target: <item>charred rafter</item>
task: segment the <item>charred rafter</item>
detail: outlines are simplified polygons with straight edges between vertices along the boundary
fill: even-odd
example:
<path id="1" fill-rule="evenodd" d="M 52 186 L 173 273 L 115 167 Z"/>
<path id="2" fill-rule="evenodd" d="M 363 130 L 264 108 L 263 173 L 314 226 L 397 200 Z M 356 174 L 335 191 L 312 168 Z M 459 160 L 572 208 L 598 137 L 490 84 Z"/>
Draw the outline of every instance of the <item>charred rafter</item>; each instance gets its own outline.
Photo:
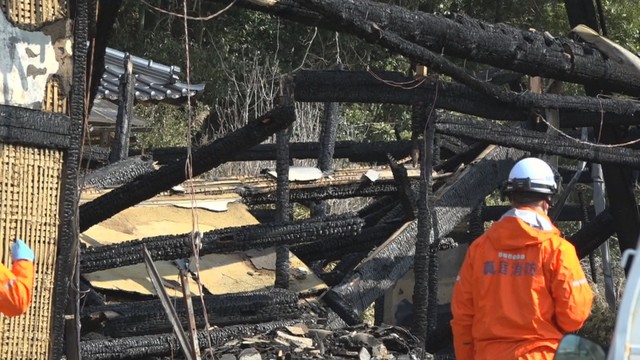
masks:
<path id="1" fill-rule="evenodd" d="M 80 345 L 80 354 L 83 358 L 97 360 L 110 360 L 151 358 L 168 355 L 179 350 L 180 346 L 178 339 L 172 332 L 166 334 L 141 336 L 113 339 L 106 339 L 82 341 Z M 230 340 L 235 339 L 254 336 L 258 334 L 265 333 L 278 328 L 294 324 L 301 320 L 282 320 L 252 325 L 244 325 L 230 326 L 219 329 L 209 330 L 202 330 L 197 332 L 197 341 L 200 348 L 207 348 L 211 346 L 219 346 Z"/>
<path id="2" fill-rule="evenodd" d="M 226 326 L 242 324 L 251 324 L 272 321 L 299 318 L 301 314 L 297 294 L 290 291 L 277 288 L 244 293 L 217 295 L 208 295 L 204 297 L 204 308 L 202 302 L 198 301 L 193 303 L 193 310 L 196 317 L 197 328 L 203 328 L 205 324 L 204 317 L 204 309 L 215 326 Z M 171 324 L 159 300 L 150 300 L 107 305 L 88 309 L 84 312 L 83 321 L 90 322 L 94 319 L 99 319 L 104 334 L 111 337 L 122 337 L 168 333 L 172 332 Z M 177 305 L 176 311 L 184 327 L 188 326 L 186 308 Z"/>
<path id="3" fill-rule="evenodd" d="M 386 154 L 389 153 L 400 158 L 407 156 L 410 150 L 410 141 L 382 142 L 383 141 L 365 143 L 352 141 L 336 141 L 333 154 L 333 158 L 345 158 L 352 162 L 383 162 L 387 161 Z M 231 161 L 245 161 L 276 160 L 276 144 L 259 144 L 234 156 Z M 317 159 L 321 151 L 321 145 L 317 142 L 299 142 L 289 144 L 289 156 L 293 159 Z M 165 163 L 177 159 L 186 157 L 186 148 L 161 148 L 151 150 L 152 157 L 160 163 Z"/>
<path id="4" fill-rule="evenodd" d="M 477 92 L 462 84 L 441 82 L 437 83 L 431 80 L 419 81 L 397 72 L 336 71 L 332 70 L 323 71 L 300 71 L 295 76 L 295 96 L 297 101 L 314 102 L 333 101 L 367 103 L 389 103 L 410 105 L 421 99 L 434 96 L 437 87 L 438 95 L 435 99 L 437 108 L 498 120 L 522 121 L 530 117 L 532 106 L 523 107 L 515 103 L 505 103 L 493 97 Z M 589 126 L 599 124 L 603 119 L 598 99 L 586 97 L 564 96 L 550 94 L 542 95 L 529 94 L 529 104 L 537 108 L 553 107 L 560 110 L 561 127 Z M 640 113 L 638 105 L 631 102 L 615 101 L 607 110 L 608 121 L 617 124 L 637 124 Z M 388 85 L 394 83 L 408 83 L 412 86 L 403 87 Z"/>
<path id="5" fill-rule="evenodd" d="M 569 237 L 567 238 L 576 248 L 579 258 L 583 258 L 595 250 L 610 237 L 614 234 L 615 230 L 614 220 L 609 210 L 610 209 L 605 209 L 588 223 L 584 225 L 581 229 Z"/>
<path id="6" fill-rule="evenodd" d="M 640 151 L 622 147 L 609 147 L 587 144 L 577 141 L 571 141 L 564 137 L 518 128 L 505 126 L 486 121 L 480 122 L 468 117 L 448 115 L 443 115 L 441 122 L 436 125 L 436 132 L 457 136 L 461 136 L 504 146 L 513 147 L 537 153 L 559 155 L 565 157 L 599 163 L 619 164 L 633 168 L 640 168 Z"/>
<path id="7" fill-rule="evenodd" d="M 79 230 L 83 231 L 129 207 L 150 198 L 179 184 L 186 180 L 184 168 L 184 161 L 176 160 L 154 172 L 143 176 L 96 199 L 80 207 L 80 213 Z M 199 148 L 193 153 L 192 162 L 192 175 L 197 176 L 231 159 L 237 152 L 255 145 L 261 142 L 274 133 L 287 127 L 295 120 L 295 113 L 293 108 L 289 106 L 275 109 L 259 117 L 245 126 L 220 139 Z"/>
<path id="8" fill-rule="evenodd" d="M 89 187 L 99 189 L 116 187 L 132 181 L 141 176 L 156 170 L 153 160 L 145 159 L 140 156 L 135 156 L 117 162 L 95 170 L 85 176 L 83 184 L 85 188 Z"/>
<path id="9" fill-rule="evenodd" d="M 343 238 L 358 235 L 365 221 L 357 217 L 340 215 L 321 219 L 312 219 L 276 225 L 272 224 L 262 224 L 228 228 L 203 233 L 200 255 L 219 253 L 227 253 L 274 246 L 279 245 L 311 242 L 318 240 L 329 241 L 333 238 Z M 81 256 L 81 272 L 88 273 L 123 266 L 137 264 L 143 262 L 142 248 L 146 245 L 154 260 L 172 260 L 192 257 L 193 250 L 191 233 L 179 235 L 165 235 L 145 238 L 116 244 L 97 247 L 90 247 L 83 250 Z"/>
<path id="10" fill-rule="evenodd" d="M 0 138 L 3 143 L 17 144 L 58 149 L 67 149 L 70 145 L 70 137 L 73 125 L 69 117 L 62 114 L 49 112 L 45 112 L 14 106 L 0 105 Z"/>
<path id="11" fill-rule="evenodd" d="M 323 183 L 316 186 L 310 184 L 305 187 L 299 187 L 291 189 L 290 196 L 291 201 L 298 202 L 315 201 L 333 199 L 342 199 L 356 197 L 370 197 L 397 194 L 398 188 L 393 180 L 382 180 L 374 182 L 361 182 L 346 184 L 327 185 Z M 258 189 L 254 190 L 243 190 L 239 192 L 243 198 L 245 203 L 249 205 L 271 204 L 276 202 L 278 196 L 273 189 Z"/>
<path id="12" fill-rule="evenodd" d="M 640 74 L 630 71 L 623 65 L 615 62 L 588 45 L 580 44 L 566 38 L 546 38 L 541 32 L 523 31 L 505 24 L 492 24 L 456 14 L 449 18 L 433 14 L 411 11 L 403 7 L 366 0 L 301 0 L 301 4 L 319 12 L 327 19 L 331 19 L 340 25 L 340 30 L 364 36 L 363 27 L 377 28 L 378 38 L 370 37 L 370 41 L 384 43 L 383 37 L 388 33 L 394 33 L 397 37 L 433 51 L 438 54 L 442 53 L 526 74 L 595 86 L 618 92 L 627 92 L 632 95 L 640 95 Z"/>
<path id="13" fill-rule="evenodd" d="M 621 64 L 615 63 L 589 45 L 580 44 L 566 38 L 546 38 L 542 33 L 521 30 L 505 24 L 491 24 L 459 14 L 454 14 L 449 17 L 427 13 L 411 11 L 402 7 L 370 1 L 314 0 L 297 1 L 289 0 L 275 1 L 273 5 L 263 6 L 249 0 L 238 0 L 236 5 L 254 10 L 261 11 L 310 26 L 318 26 L 331 30 L 345 32 L 354 32 L 348 25 L 352 19 L 365 19 L 382 29 L 394 32 L 403 38 L 433 51 L 472 61 L 488 64 L 498 68 L 507 69 L 521 73 L 583 84 L 591 84 L 608 89 L 636 94 L 640 93 L 640 74 L 630 72 Z M 307 8 L 303 4 L 310 4 L 314 7 Z M 224 3 L 224 0 L 208 0 Z"/>
<path id="14" fill-rule="evenodd" d="M 444 237 L 490 193 L 498 187 L 500 183 L 507 175 L 515 161 L 523 156 L 524 152 L 518 150 L 491 146 L 479 156 L 475 164 L 460 172 L 456 178 L 436 192 L 433 211 L 436 220 L 430 237 L 432 242 L 435 237 Z M 356 313 L 361 313 L 409 270 L 413 262 L 417 229 L 417 220 L 407 223 L 366 259 L 340 284 L 329 290 L 337 304 L 345 302 Z"/>

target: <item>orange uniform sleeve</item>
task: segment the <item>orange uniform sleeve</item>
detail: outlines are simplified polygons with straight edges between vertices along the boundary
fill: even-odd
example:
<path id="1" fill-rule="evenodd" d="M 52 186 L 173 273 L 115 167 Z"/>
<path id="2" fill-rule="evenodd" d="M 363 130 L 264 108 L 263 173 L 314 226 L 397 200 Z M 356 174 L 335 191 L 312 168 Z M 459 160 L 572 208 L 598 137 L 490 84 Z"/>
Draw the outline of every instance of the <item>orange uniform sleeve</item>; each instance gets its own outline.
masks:
<path id="1" fill-rule="evenodd" d="M 580 329 L 590 314 L 593 298 L 593 293 L 584 273 L 573 245 L 566 241 L 559 247 L 553 259 L 552 268 L 555 274 L 552 280 L 552 295 L 554 299 L 555 307 L 555 318 L 560 329 L 566 332 L 572 332 Z"/>
<path id="2" fill-rule="evenodd" d="M 451 322 L 455 354 L 457 360 L 473 360 L 474 356 L 474 347 L 472 335 L 472 327 L 474 312 L 474 302 L 472 294 L 472 287 L 473 281 L 472 277 L 473 267 L 470 254 L 472 249 L 469 249 L 464 262 L 457 277 L 453 292 L 451 306 L 453 318 Z"/>
<path id="3" fill-rule="evenodd" d="M 0 264 L 0 312 L 9 317 L 20 315 L 26 312 L 31 302 L 34 277 L 34 266 L 32 262 L 27 260 L 19 260 L 14 262 L 11 271 L 4 265 Z"/>

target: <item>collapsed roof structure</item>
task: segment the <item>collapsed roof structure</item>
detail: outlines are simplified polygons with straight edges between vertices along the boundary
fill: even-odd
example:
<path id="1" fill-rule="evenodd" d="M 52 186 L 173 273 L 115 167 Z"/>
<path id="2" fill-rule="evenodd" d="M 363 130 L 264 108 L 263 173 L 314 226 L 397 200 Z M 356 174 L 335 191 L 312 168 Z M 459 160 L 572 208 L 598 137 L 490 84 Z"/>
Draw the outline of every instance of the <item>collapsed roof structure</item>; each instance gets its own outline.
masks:
<path id="1" fill-rule="evenodd" d="M 632 187 L 631 170 L 640 168 L 640 153 L 632 147 L 602 146 L 568 136 L 578 128 L 591 128 L 604 143 L 613 144 L 635 139 L 629 127 L 638 124 L 638 102 L 627 98 L 594 96 L 601 91 L 636 97 L 640 94 L 640 72 L 633 64 L 612 56 L 592 44 L 536 32 L 519 30 L 504 24 L 491 24 L 457 14 L 448 17 L 409 11 L 400 7 L 364 0 L 317 0 L 261 2 L 238 0 L 237 5 L 302 23 L 354 34 L 452 78 L 450 83 L 434 75 L 416 79 L 397 73 L 341 71 L 302 71 L 294 74 L 292 101 L 322 102 L 335 112 L 337 103 L 353 102 L 402 104 L 412 107 L 414 136 L 412 141 L 374 144 L 336 142 L 337 117 L 328 110 L 322 138 L 317 143 L 289 144 L 285 130 L 297 119 L 291 104 L 276 108 L 224 137 L 195 149 L 191 155 L 194 177 L 226 162 L 262 159 L 277 160 L 277 178 L 240 185 L 237 192 L 247 204 L 276 204 L 275 222 L 204 232 L 199 253 L 208 254 L 277 247 L 276 290 L 207 298 L 206 311 L 223 326 L 280 319 L 276 322 L 199 330 L 194 346 L 204 348 L 222 344 L 232 338 L 272 329 L 323 309 L 328 327 L 337 328 L 360 323 L 362 313 L 413 266 L 416 276 L 414 311 L 416 315 L 415 334 L 431 353 L 439 351 L 448 326 L 437 321 L 441 311 L 437 305 L 438 251 L 472 240 L 483 228 L 483 222 L 497 218 L 501 208 L 482 206 L 483 200 L 498 188 L 515 161 L 528 154 L 553 155 L 602 165 L 610 207 L 603 211 L 559 205 L 558 220 L 584 220 L 585 226 L 568 237 L 582 257 L 589 254 L 616 232 L 622 250 L 636 246 L 640 218 Z M 99 317 L 106 338 L 80 341 L 80 351 L 84 358 L 105 359 L 162 358 L 180 346 L 157 302 L 142 305 L 98 305 L 82 315 L 87 319 L 96 314 L 119 313 L 113 318 Z M 184 170 L 187 149 L 157 149 L 152 152 L 162 166 L 143 168 L 133 160 L 111 164 L 104 176 L 119 173 L 123 176 L 108 185 L 117 187 L 80 206 L 79 227 L 81 232 L 131 207 L 168 191 L 188 180 Z M 86 274 L 101 270 L 144 262 L 143 248 L 148 249 L 154 260 L 177 260 L 193 255 L 191 234 L 165 235 L 82 249 L 79 269 Z M 330 159 L 340 156 L 358 161 L 387 161 L 392 176 L 376 181 L 360 174 L 345 181 L 322 179 L 301 185 L 288 182 L 290 158 L 316 157 L 321 171 L 330 173 Z M 440 54 L 494 66 L 516 75 L 537 76 L 585 85 L 588 97 L 511 91 L 496 79 L 474 77 Z M 339 261 L 337 268 L 329 272 L 319 270 L 317 275 L 330 286 L 312 308 L 300 305 L 297 294 L 287 291 L 289 250 L 304 261 Z M 327 217 L 322 200 L 360 196 L 375 197 L 375 201 L 354 213 Z M 571 25 L 585 24 L 598 29 L 591 2 L 566 0 Z M 560 169 L 568 195 L 576 181 L 587 181 L 583 168 Z M 290 204 L 294 200 L 313 208 L 311 219 L 291 221 Z M 559 120 L 554 131 L 538 131 L 540 119 L 546 119 L 546 110 L 557 110 Z M 213 183 L 191 188 L 188 192 L 214 194 L 222 185 Z M 420 172 L 411 174 L 412 167 L 396 160 L 413 155 L 420 163 Z M 469 220 L 469 237 L 450 235 L 465 220 Z M 277 134 L 277 144 L 258 145 L 272 134 Z M 187 324 L 189 313 L 179 312 L 181 322 Z M 258 313 L 263 307 L 271 307 L 272 313 Z M 223 307 L 232 301 L 237 307 Z M 232 317 L 241 311 L 246 317 Z"/>

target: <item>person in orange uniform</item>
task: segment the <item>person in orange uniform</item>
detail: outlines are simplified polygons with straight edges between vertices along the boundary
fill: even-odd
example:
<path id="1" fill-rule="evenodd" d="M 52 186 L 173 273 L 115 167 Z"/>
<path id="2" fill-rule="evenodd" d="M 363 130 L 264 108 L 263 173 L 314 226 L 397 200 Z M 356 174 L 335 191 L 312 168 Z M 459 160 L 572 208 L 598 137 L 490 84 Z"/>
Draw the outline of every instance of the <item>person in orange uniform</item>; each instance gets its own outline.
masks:
<path id="1" fill-rule="evenodd" d="M 12 267 L 10 271 L 4 264 L 0 264 L 0 312 L 5 315 L 11 317 L 20 315 L 26 312 L 31 302 L 34 279 L 34 253 L 28 245 L 21 240 L 17 240 L 12 244 L 11 249 Z"/>
<path id="2" fill-rule="evenodd" d="M 554 173 L 547 163 L 537 158 L 525 158 L 514 164 L 502 193 L 509 198 L 512 207 L 480 237 L 470 245 L 455 284 L 451 306 L 453 317 L 451 322 L 456 360 L 482 360 L 487 359 L 516 360 L 552 360 L 560 340 L 565 333 L 580 329 L 590 314 L 593 294 L 585 276 L 573 245 L 563 238 L 547 215 L 552 195 L 558 191 Z"/>

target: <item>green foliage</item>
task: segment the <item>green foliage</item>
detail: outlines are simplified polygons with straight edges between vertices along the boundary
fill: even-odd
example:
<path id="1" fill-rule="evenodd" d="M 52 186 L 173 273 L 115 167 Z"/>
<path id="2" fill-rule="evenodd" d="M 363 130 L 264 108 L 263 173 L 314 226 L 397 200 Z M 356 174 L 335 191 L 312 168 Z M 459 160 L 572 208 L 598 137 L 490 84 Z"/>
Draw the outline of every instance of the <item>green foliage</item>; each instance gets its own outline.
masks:
<path id="1" fill-rule="evenodd" d="M 635 53 L 640 52 L 640 3 L 634 0 L 602 0 L 605 16 L 605 23 L 607 30 L 607 37 L 617 42 L 622 46 Z"/>
<path id="2" fill-rule="evenodd" d="M 183 108 L 165 104 L 160 104 L 153 106 L 136 106 L 135 111 L 136 116 L 146 119 L 149 123 L 149 131 L 140 133 L 138 144 L 138 148 L 145 149 L 160 147 L 185 146 L 187 143 L 188 122 L 186 114 Z"/>

